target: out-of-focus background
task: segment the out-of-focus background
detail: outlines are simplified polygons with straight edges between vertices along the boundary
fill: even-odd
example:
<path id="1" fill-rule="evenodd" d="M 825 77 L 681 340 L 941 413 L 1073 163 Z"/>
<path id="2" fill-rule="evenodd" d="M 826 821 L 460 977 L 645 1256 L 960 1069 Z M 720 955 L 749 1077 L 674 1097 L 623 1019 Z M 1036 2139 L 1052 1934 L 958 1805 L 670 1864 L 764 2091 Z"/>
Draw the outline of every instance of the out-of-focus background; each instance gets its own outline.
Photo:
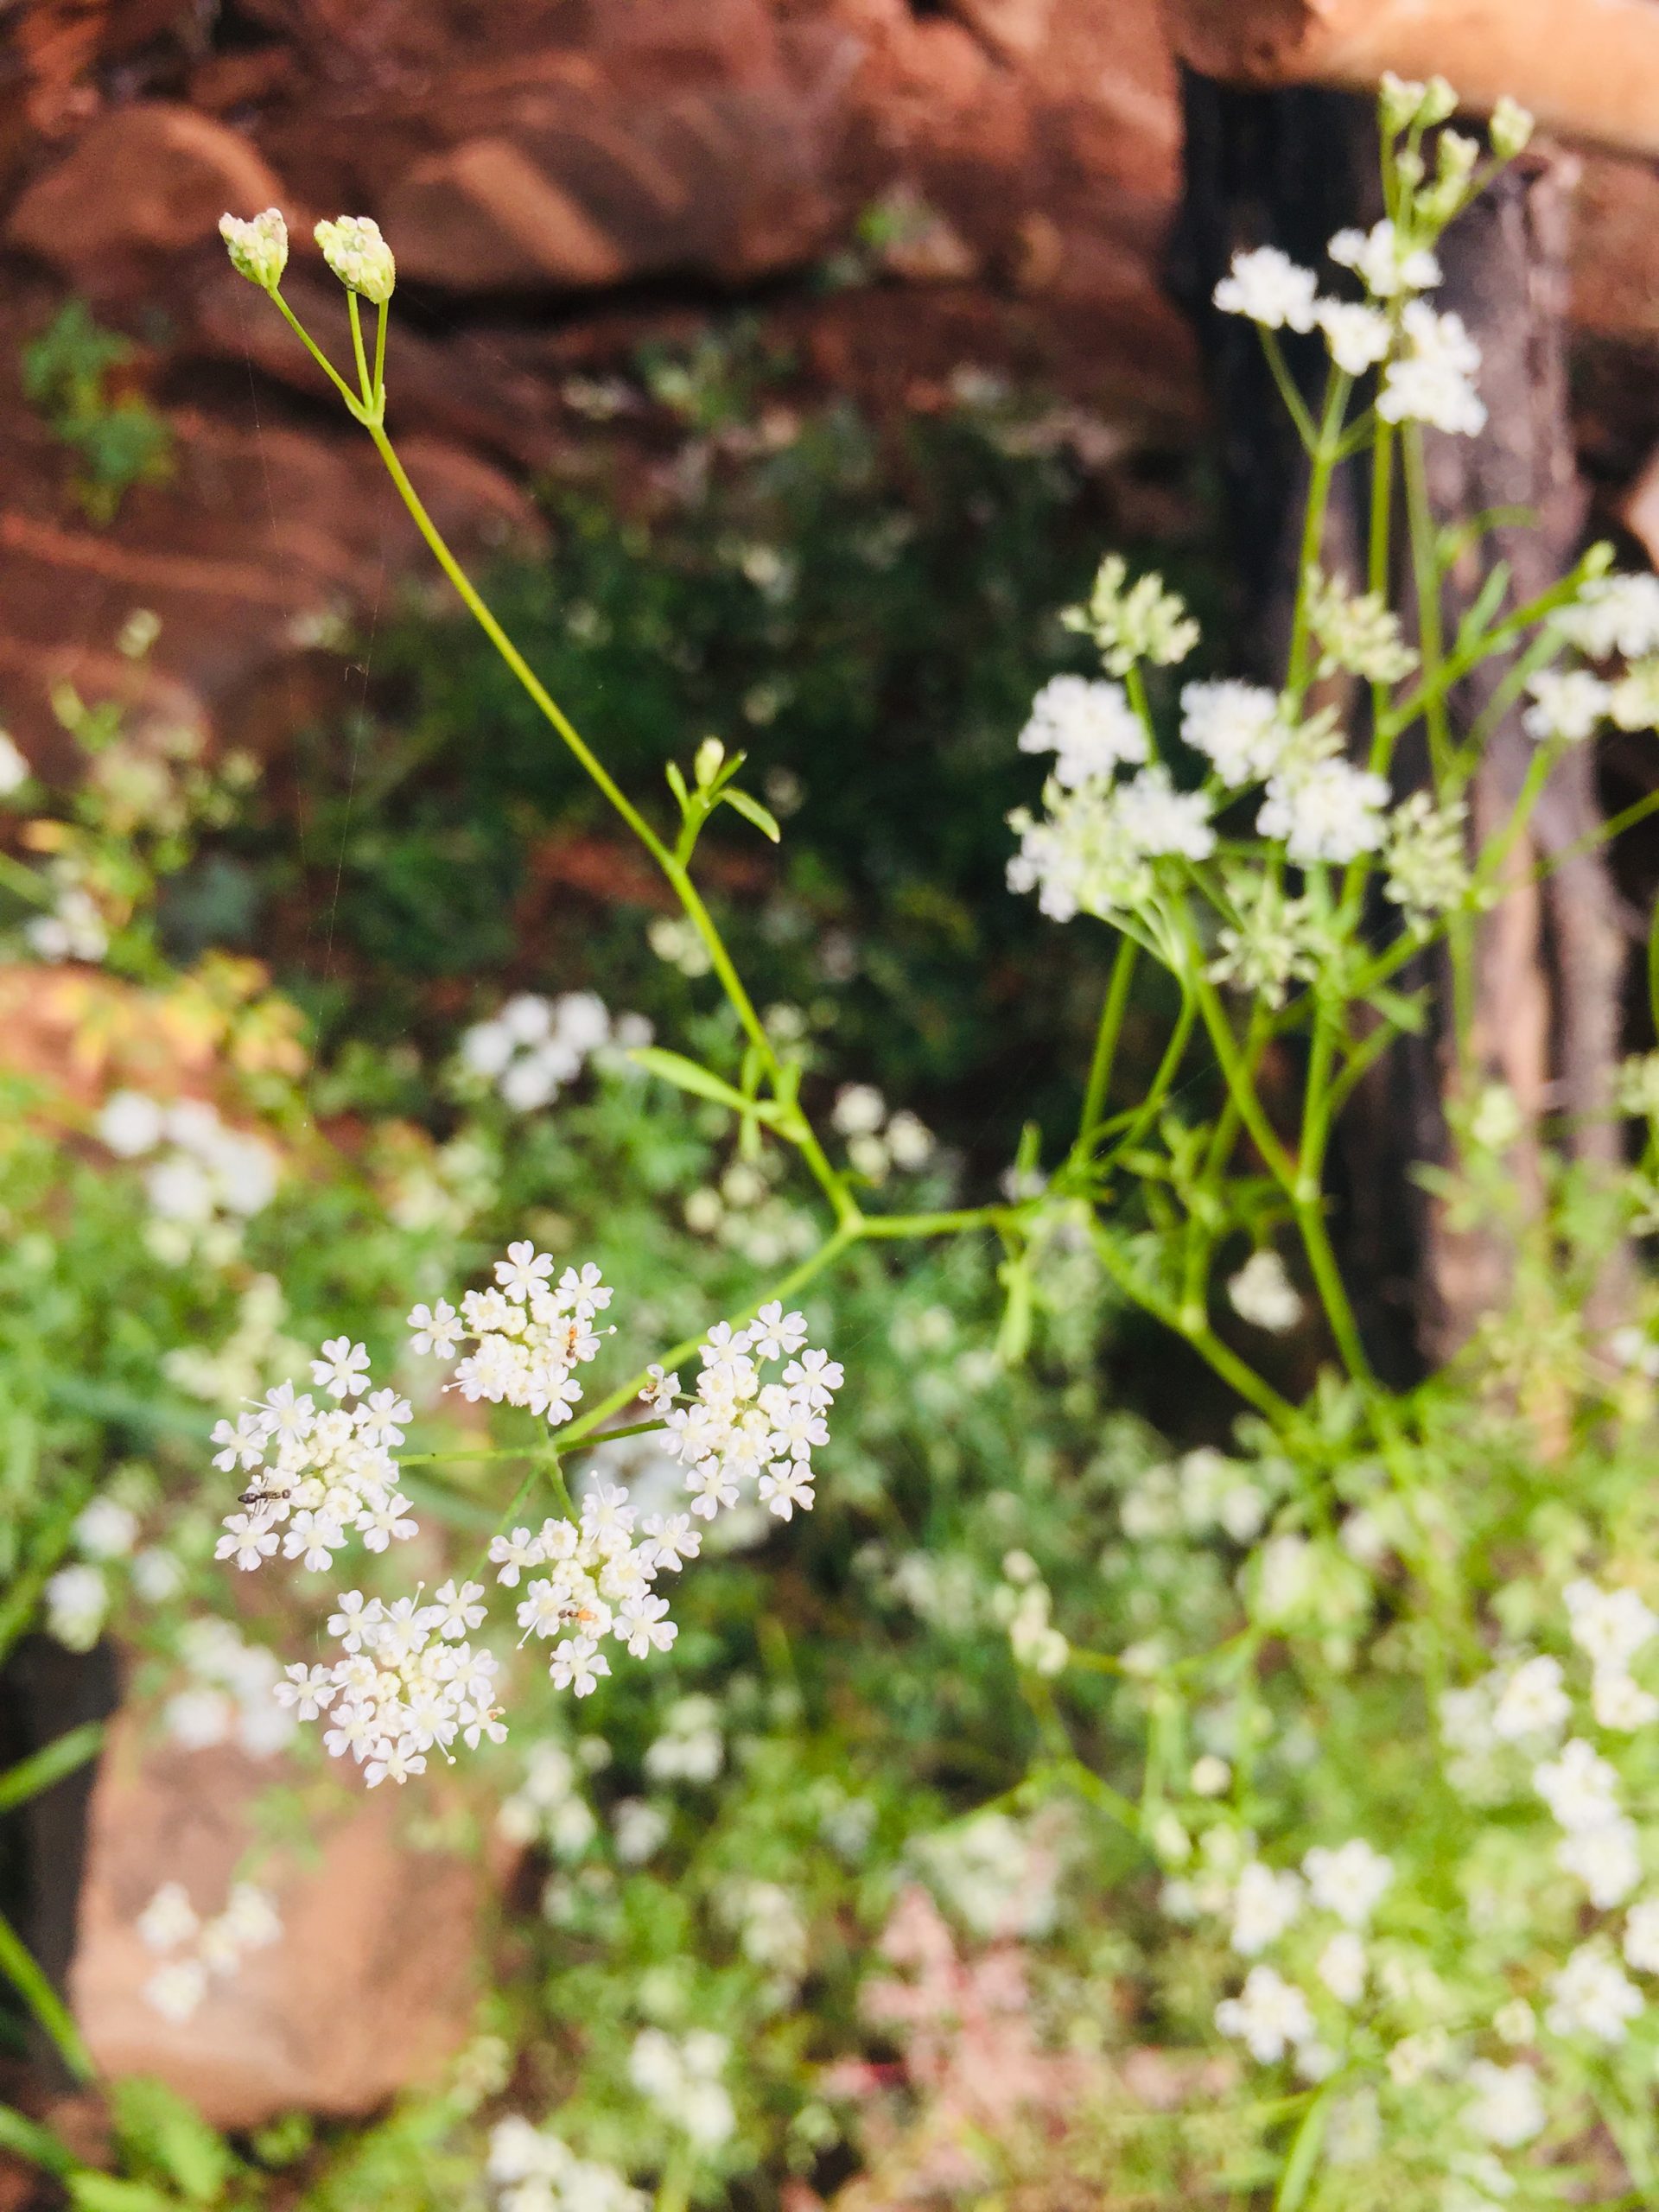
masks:
<path id="1" fill-rule="evenodd" d="M 1659 6 L 1326 0 L 10 0 L 0 16 L 0 707 L 11 742 L 0 994 L 3 1720 L 6 1758 L 101 1726 L 97 1758 L 0 1818 L 0 1901 L 107 2077 L 161 2080 L 111 2102 L 16 2008 L 0 2059 L 12 2101 L 152 2193 L 85 2203 L 486 2204 L 485 2124 L 560 2111 L 582 2151 L 714 2203 L 1187 2203 L 1249 2138 L 1202 2139 L 1211 2062 L 1169 2056 L 1184 1993 L 1149 1987 L 1133 1858 L 1061 1807 L 1005 1808 L 1046 1724 L 1016 1683 L 1006 1630 L 1036 1574 L 1114 1643 L 1227 1611 L 1219 1553 L 1268 1500 L 1175 1506 L 1160 1470 L 1224 1433 L 1213 1393 L 1078 1265 L 1050 1294 L 1032 1372 L 995 1366 L 995 1254 L 954 1249 L 815 1292 L 814 1314 L 854 1380 L 810 1528 L 749 1535 L 695 1600 L 672 1667 L 531 1715 L 477 1777 L 370 1798 L 302 1755 L 268 1697 L 298 1601 L 233 1589 L 210 1552 L 232 1480 L 208 1467 L 210 1424 L 342 1327 L 385 1357 L 413 1287 L 464 1284 L 513 1232 L 608 1264 L 639 1354 L 719 1310 L 801 1247 L 800 1198 L 734 1154 L 721 1121 L 596 1061 L 530 1065 L 587 993 L 667 1033 L 712 1019 L 697 950 L 454 606 L 369 447 L 218 239 L 220 213 L 286 212 L 294 305 L 338 349 L 346 321 L 308 235 L 317 216 L 372 213 L 397 255 L 389 421 L 420 490 L 557 695 L 634 790 L 709 734 L 749 751 L 783 853 L 734 829 L 711 841 L 710 876 L 780 1033 L 809 1039 L 816 1077 L 871 1173 L 940 1205 L 985 1184 L 1074 1092 L 1098 997 L 1097 959 L 1003 897 L 1007 810 L 1033 795 L 1013 743 L 1037 684 L 1079 659 L 1057 619 L 1110 548 L 1177 580 L 1206 620 L 1209 664 L 1251 666 L 1271 626 L 1285 473 L 1262 399 L 1203 306 L 1231 243 L 1319 237 L 1365 209 L 1347 168 L 1381 70 L 1444 71 L 1479 105 L 1510 91 L 1543 117 L 1511 238 L 1463 274 L 1491 322 L 1564 350 L 1553 454 L 1521 488 L 1640 566 L 1659 541 Z M 423 1503 L 459 1546 L 494 1518 L 486 1469 Z M 149 1910 L 170 1883 L 225 1942 L 194 1980 L 194 1934 Z M 1425 1258 L 1382 1239 L 1389 1313 L 1414 1313 Z M 1659 782 L 1633 740 L 1603 762 L 1610 805 Z M 223 1929 L 236 1882 L 272 1898 L 282 1936 Z M 470 1036 L 515 1007 L 517 1090 Z M 1659 870 L 1637 850 L 1613 888 L 1635 908 Z M 20 2158 L 0 2205 L 53 2201 Z M 1109 1767 L 1114 1690 L 1084 1719 Z"/>

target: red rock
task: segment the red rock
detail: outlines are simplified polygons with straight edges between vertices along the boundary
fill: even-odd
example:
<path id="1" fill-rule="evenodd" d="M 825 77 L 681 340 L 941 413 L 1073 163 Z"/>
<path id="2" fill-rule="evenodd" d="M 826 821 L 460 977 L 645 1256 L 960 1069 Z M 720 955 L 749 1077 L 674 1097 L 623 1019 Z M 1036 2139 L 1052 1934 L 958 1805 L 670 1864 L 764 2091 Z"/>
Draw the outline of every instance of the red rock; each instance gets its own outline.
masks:
<path id="1" fill-rule="evenodd" d="M 395 1793 L 321 1784 L 305 1855 L 259 1857 L 256 1878 L 276 1895 L 284 1931 L 277 1944 L 246 1955 L 231 1979 L 214 1983 L 197 2013 L 181 2025 L 162 2019 L 141 1993 L 156 1964 L 133 1924 L 163 1881 L 179 1881 L 204 1917 L 221 1909 L 232 1881 L 247 1876 L 257 1837 L 252 1801 L 274 1778 L 272 1768 L 228 1748 L 192 1752 L 146 1742 L 130 1715 L 115 1726 L 95 1794 L 71 1996 L 76 2015 L 101 2070 L 160 2076 L 221 2126 L 251 2127 L 294 2108 L 340 2116 L 365 2114 L 403 2088 L 431 2077 L 469 2035 L 475 2000 L 473 1955 L 481 1882 L 475 1866 L 445 1852 L 414 1848 L 399 1833 L 407 1808 Z"/>
<path id="2" fill-rule="evenodd" d="M 1208 74 L 1262 84 L 1321 81 L 1370 86 L 1389 68 L 1411 79 L 1442 73 L 1474 107 L 1490 107 L 1506 94 L 1517 99 L 1554 130 L 1659 155 L 1659 9 L 1645 0 L 1170 0 L 1171 36 L 1184 58 Z"/>
<path id="3" fill-rule="evenodd" d="M 20 195 L 6 226 L 9 242 L 75 276 L 128 252 L 152 256 L 175 252 L 213 234 L 223 212 L 251 214 L 280 198 L 280 186 L 268 165 L 243 136 L 186 106 L 144 102 L 106 111 L 86 130 L 63 159 L 32 181 Z"/>

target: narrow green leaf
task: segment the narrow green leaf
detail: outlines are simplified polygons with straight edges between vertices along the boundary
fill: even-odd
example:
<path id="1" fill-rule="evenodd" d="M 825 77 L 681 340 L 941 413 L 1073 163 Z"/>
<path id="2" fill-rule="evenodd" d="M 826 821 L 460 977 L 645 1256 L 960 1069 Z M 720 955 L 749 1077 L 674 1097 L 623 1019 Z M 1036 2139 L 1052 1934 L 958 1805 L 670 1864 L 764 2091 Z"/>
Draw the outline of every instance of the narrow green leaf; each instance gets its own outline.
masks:
<path id="1" fill-rule="evenodd" d="M 127 2180 L 85 2168 L 67 2177 L 71 2202 L 78 2212 L 178 2212 L 178 2199 L 147 2183 Z"/>
<path id="2" fill-rule="evenodd" d="M 82 2082 L 91 2082 L 97 2074 L 93 2061 L 68 2010 L 9 1922 L 0 1916 L 0 1971 L 12 1982 L 71 2071 Z"/>
<path id="3" fill-rule="evenodd" d="M 689 810 L 690 800 L 683 773 L 677 763 L 670 760 L 665 768 L 665 777 L 683 815 Z"/>
<path id="4" fill-rule="evenodd" d="M 754 1111 L 753 1102 L 745 1098 L 739 1090 L 685 1057 L 661 1047 L 644 1046 L 632 1049 L 626 1057 L 647 1073 L 657 1075 L 682 1090 L 725 1106 L 740 1115 Z"/>
<path id="5" fill-rule="evenodd" d="M 106 1732 L 103 1722 L 90 1722 L 66 1732 L 0 1775 L 0 1815 L 48 1789 L 99 1754 Z"/>
<path id="6" fill-rule="evenodd" d="M 1317 2170 L 1330 2107 L 1330 2084 L 1318 2094 L 1304 2117 L 1294 2139 L 1274 2202 L 1274 2212 L 1299 2212 Z"/>
<path id="7" fill-rule="evenodd" d="M 77 2162 L 73 2154 L 54 2132 L 7 2106 L 0 2105 L 0 2150 L 60 2176 L 71 2174 Z"/>
<path id="8" fill-rule="evenodd" d="M 731 786 L 721 791 L 721 800 L 756 826 L 774 845 L 781 842 L 781 830 L 775 818 L 767 809 L 747 792 Z"/>
<path id="9" fill-rule="evenodd" d="M 153 2170 L 194 2203 L 207 2204 L 219 2199 L 231 2177 L 234 2161 L 221 2136 L 188 2101 L 158 2080 L 137 2076 L 118 2082 L 113 2091 L 117 2129 L 128 2163 L 142 2171 Z"/>

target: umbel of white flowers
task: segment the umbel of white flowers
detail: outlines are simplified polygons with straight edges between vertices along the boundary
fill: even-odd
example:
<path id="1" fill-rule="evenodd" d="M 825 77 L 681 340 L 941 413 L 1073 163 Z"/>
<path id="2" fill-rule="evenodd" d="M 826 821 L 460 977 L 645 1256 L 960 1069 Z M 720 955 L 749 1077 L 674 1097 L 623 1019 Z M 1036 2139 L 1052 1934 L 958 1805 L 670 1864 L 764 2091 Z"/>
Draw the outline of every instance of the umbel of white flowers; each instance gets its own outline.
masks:
<path id="1" fill-rule="evenodd" d="M 550 1518 L 497 1535 L 487 1550 L 499 1586 L 516 1591 L 520 1637 L 549 1640 L 554 1686 L 585 1697 L 610 1670 L 607 1643 L 641 1658 L 672 1647 L 678 1630 L 655 1585 L 700 1554 L 702 1529 L 750 1489 L 778 1519 L 814 1504 L 813 1450 L 829 1441 L 825 1416 L 843 1379 L 841 1365 L 806 1344 L 805 1319 L 772 1301 L 744 1328 L 721 1322 L 709 1331 L 694 1390 L 654 1364 L 644 1397 L 662 1424 L 663 1447 L 684 1467 L 689 1511 L 640 1518 L 626 1490 L 594 1481 L 575 1519 Z M 354 1534 L 373 1553 L 418 1533 L 396 1461 L 412 1408 L 391 1389 L 372 1389 L 366 1348 L 344 1336 L 326 1342 L 310 1372 L 323 1404 L 285 1382 L 213 1435 L 217 1467 L 247 1478 L 240 1510 L 227 1516 L 215 1555 L 253 1572 L 279 1551 L 311 1572 L 329 1573 Z M 327 1625 L 341 1655 L 329 1665 L 291 1664 L 275 1694 L 302 1722 L 327 1716 L 326 1750 L 363 1764 L 369 1785 L 424 1772 L 428 1752 L 505 1737 L 495 1656 L 469 1641 L 486 1618 L 481 1585 L 450 1579 L 424 1604 L 419 1590 L 388 1604 L 354 1590 L 342 1594 Z M 495 1263 L 493 1286 L 411 1311 L 411 1350 L 452 1363 L 451 1389 L 467 1400 L 520 1407 L 557 1429 L 570 1421 L 583 1393 L 576 1371 L 596 1357 L 612 1292 L 592 1264 L 554 1276 L 554 1261 L 525 1240 Z"/>
<path id="2" fill-rule="evenodd" d="M 380 307 L 389 302 L 396 285 L 395 258 L 372 218 L 343 215 L 335 219 L 318 221 L 314 237 L 330 270 L 345 286 Z M 226 213 L 219 226 L 234 268 L 267 294 L 276 292 L 286 268 L 289 248 L 287 226 L 281 212 L 273 207 L 246 220 Z"/>

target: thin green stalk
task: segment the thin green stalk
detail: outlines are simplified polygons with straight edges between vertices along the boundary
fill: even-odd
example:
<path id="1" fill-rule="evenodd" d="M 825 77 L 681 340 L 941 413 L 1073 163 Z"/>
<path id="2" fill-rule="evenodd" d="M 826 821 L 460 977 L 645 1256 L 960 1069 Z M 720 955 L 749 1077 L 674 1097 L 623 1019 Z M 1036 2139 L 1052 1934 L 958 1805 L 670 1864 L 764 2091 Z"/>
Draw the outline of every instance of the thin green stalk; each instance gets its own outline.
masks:
<path id="1" fill-rule="evenodd" d="M 1402 439 L 1408 528 L 1417 601 L 1420 648 L 1424 680 L 1421 691 L 1427 730 L 1431 762 L 1437 783 L 1446 770 L 1452 746 L 1445 690 L 1449 680 L 1444 674 L 1444 642 L 1440 581 L 1421 427 L 1407 425 Z"/>
<path id="2" fill-rule="evenodd" d="M 325 354 L 315 344 L 278 291 L 272 291 L 270 296 L 290 328 L 318 365 L 331 381 L 355 418 L 361 421 L 363 417 L 362 404 Z"/>
<path id="3" fill-rule="evenodd" d="M 1183 977 L 1177 976 L 1182 990 L 1182 1004 L 1164 1052 L 1146 1094 L 1131 1114 L 1124 1117 L 1128 1124 L 1103 1159 L 1097 1163 L 1097 1173 L 1104 1173 L 1116 1158 L 1136 1145 L 1150 1126 L 1173 1086 L 1190 1041 L 1198 1011 L 1194 996 Z"/>
<path id="4" fill-rule="evenodd" d="M 1139 949 L 1133 940 L 1126 936 L 1120 938 L 1100 1015 L 1077 1133 L 1078 1146 L 1088 1145 L 1103 1116 L 1128 1001 Z"/>
<path id="5" fill-rule="evenodd" d="M 389 302 L 382 301 L 378 307 L 373 377 L 373 403 L 383 410 L 385 396 L 385 370 L 389 316 Z"/>
<path id="6" fill-rule="evenodd" d="M 849 1241 L 906 1241 L 969 1233 L 981 1230 L 1002 1230 L 1017 1224 L 1024 1209 L 1018 1205 L 988 1205 L 979 1208 L 928 1213 L 862 1216 Z"/>
<path id="7" fill-rule="evenodd" d="M 1141 1281 L 1115 1249 L 1110 1238 L 1096 1220 L 1090 1224 L 1090 1240 L 1106 1273 L 1131 1300 L 1190 1344 L 1238 1395 L 1281 1429 L 1295 1423 L 1297 1410 L 1213 1333 L 1207 1320 L 1185 1320 L 1173 1303 Z"/>
<path id="8" fill-rule="evenodd" d="M 0 1916 L 0 1973 L 10 1980 L 73 2075 L 83 2083 L 95 2079 L 96 2067 L 71 2013 L 6 1918 Z"/>
<path id="9" fill-rule="evenodd" d="M 384 427 L 371 422 L 365 427 L 410 514 L 440 568 L 512 674 L 621 819 L 673 882 L 676 867 L 669 849 L 588 747 L 524 658 L 454 556 L 410 480 Z"/>
<path id="10" fill-rule="evenodd" d="M 1263 327 L 1259 331 L 1263 351 L 1282 399 L 1295 426 L 1306 450 L 1311 454 L 1319 442 L 1313 419 L 1286 364 L 1276 334 Z"/>
<path id="11" fill-rule="evenodd" d="M 1390 579 L 1395 443 L 1394 425 L 1379 418 L 1373 452 L 1368 555 L 1367 589 L 1387 602 Z M 1385 683 L 1371 684 L 1372 736 L 1369 765 L 1370 772 L 1387 776 L 1391 762 L 1393 741 L 1385 727 L 1389 704 L 1389 688 Z"/>
<path id="12" fill-rule="evenodd" d="M 1353 380 L 1335 369 L 1329 377 L 1322 416 L 1313 448 L 1300 558 L 1298 582 L 1287 674 L 1287 690 L 1293 702 L 1299 707 L 1309 683 L 1311 575 L 1319 566 L 1343 422 Z"/>
<path id="13" fill-rule="evenodd" d="M 348 289 L 346 296 L 353 345 L 365 410 L 373 412 L 375 400 L 374 390 L 370 375 L 361 327 L 359 296 L 355 291 Z"/>

